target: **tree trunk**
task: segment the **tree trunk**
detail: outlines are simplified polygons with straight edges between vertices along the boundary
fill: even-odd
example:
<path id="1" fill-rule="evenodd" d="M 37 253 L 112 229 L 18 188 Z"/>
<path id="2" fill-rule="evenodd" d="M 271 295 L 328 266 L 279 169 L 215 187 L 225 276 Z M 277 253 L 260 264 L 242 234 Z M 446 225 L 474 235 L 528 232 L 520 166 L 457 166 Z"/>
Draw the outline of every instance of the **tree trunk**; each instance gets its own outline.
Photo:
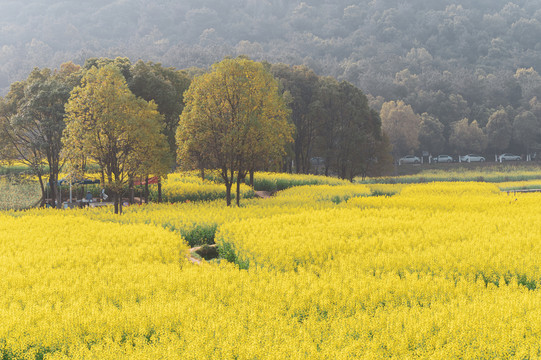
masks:
<path id="1" fill-rule="evenodd" d="M 61 207 L 62 199 L 62 189 L 56 182 L 55 187 L 56 187 L 57 199 L 59 199 L 58 201 L 58 205 L 59 209 Z"/>
<path id="2" fill-rule="evenodd" d="M 122 201 L 123 193 L 121 187 L 120 190 L 115 189 L 114 191 L 113 189 L 114 205 L 114 213 L 120 215 L 122 214 Z"/>
<path id="3" fill-rule="evenodd" d="M 301 161 L 300 150 L 297 149 L 297 147 L 295 147 L 295 171 L 297 174 L 301 173 Z"/>
<path id="4" fill-rule="evenodd" d="M 254 170 L 250 170 L 250 175 L 249 173 L 250 178 L 249 179 L 250 185 L 253 189 L 254 183 L 254 172 L 255 174 Z"/>
<path id="5" fill-rule="evenodd" d="M 161 176 L 158 180 L 158 203 L 161 203 L 162 201 L 162 181 Z"/>
<path id="6" fill-rule="evenodd" d="M 231 206 L 231 192 L 232 180 L 229 179 L 229 171 L 224 167 L 223 167 L 220 174 L 222 178 L 224 181 L 226 188 L 226 202 L 227 206 Z"/>
<path id="7" fill-rule="evenodd" d="M 121 189 L 118 193 L 119 193 L 119 202 L 118 211 L 119 209 L 118 214 L 121 215 L 122 215 L 123 209 L 122 203 L 123 193 Z"/>
<path id="8" fill-rule="evenodd" d="M 231 206 L 231 191 L 232 183 L 228 181 L 226 181 L 226 202 L 227 206 Z"/>
<path id="9" fill-rule="evenodd" d="M 61 189 L 62 188 L 58 185 L 59 169 L 59 156 L 53 154 L 52 156 L 48 156 L 49 170 L 49 182 L 52 194 L 60 193 Z M 54 149 L 51 152 L 55 153 Z M 61 198 L 60 194 L 58 198 Z"/>
<path id="10" fill-rule="evenodd" d="M 54 204 L 57 197 L 57 194 L 60 189 L 57 189 L 56 182 L 50 176 L 49 178 L 49 186 L 51 191 L 51 195 L 52 203 Z"/>
<path id="11" fill-rule="evenodd" d="M 341 179 L 346 180 L 347 178 L 347 170 L 345 165 L 342 165 L 341 168 Z"/>
<path id="12" fill-rule="evenodd" d="M 115 214 L 119 214 L 119 195 L 117 191 L 115 190 L 113 190 L 114 206 L 114 212 Z"/>
<path id="13" fill-rule="evenodd" d="M 134 204 L 135 202 L 134 197 L 135 199 L 135 194 L 134 183 L 133 178 L 130 178 L 129 183 L 129 198 L 130 204 Z"/>
<path id="14" fill-rule="evenodd" d="M 60 198 L 59 192 L 61 190 L 59 186 L 57 188 L 57 185 L 54 180 L 50 177 L 49 178 L 49 186 L 51 194 L 51 200 L 53 204 L 56 204 L 57 202 L 56 200 Z M 58 202 L 57 206 L 53 205 L 53 207 L 60 207 L 60 203 Z"/>
<path id="15" fill-rule="evenodd" d="M 147 175 L 145 183 L 145 203 L 148 204 L 149 202 L 149 178 Z"/>
<path id="16" fill-rule="evenodd" d="M 57 182 L 58 176 L 58 171 L 56 163 L 48 156 L 49 172 L 49 186 L 51 191 L 53 204 L 54 203 L 58 193 L 60 191 L 60 187 L 59 187 Z M 60 196 L 57 197 L 60 198 Z"/>
<path id="17" fill-rule="evenodd" d="M 41 174 L 38 173 L 38 179 L 39 181 L 42 194 L 41 199 L 41 207 L 45 206 L 46 196 L 46 192 L 45 188 Z M 54 201 L 52 205 L 53 207 L 54 205 Z"/>
<path id="18" fill-rule="evenodd" d="M 236 203 L 237 207 L 240 207 L 240 192 L 241 178 L 240 174 L 239 173 L 237 177 L 236 192 Z"/>

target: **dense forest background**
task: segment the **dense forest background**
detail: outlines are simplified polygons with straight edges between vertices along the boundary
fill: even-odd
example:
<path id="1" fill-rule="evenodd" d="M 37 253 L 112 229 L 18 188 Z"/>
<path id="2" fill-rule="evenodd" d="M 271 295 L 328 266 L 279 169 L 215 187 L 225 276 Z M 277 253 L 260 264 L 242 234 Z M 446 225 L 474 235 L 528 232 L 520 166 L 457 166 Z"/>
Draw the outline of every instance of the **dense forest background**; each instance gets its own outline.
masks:
<path id="1" fill-rule="evenodd" d="M 408 1 L 390 0 L 357 1 L 351 0 L 318 0 L 296 1 L 274 0 L 191 0 L 175 1 L 171 0 L 61 1 L 21 1 L 0 0 L 0 94 L 4 96 L 12 82 L 26 77 L 34 66 L 57 68 L 62 62 L 71 61 L 82 65 L 88 57 L 105 57 L 127 56 L 133 61 L 143 59 L 178 68 L 206 67 L 228 55 L 245 54 L 258 61 L 265 60 L 272 63 L 305 64 L 317 73 L 348 81 L 362 89 L 369 97 L 371 106 L 379 112 L 384 102 L 402 100 L 417 114 L 427 113 L 442 124 L 447 144 L 454 124 L 466 118 L 485 129 L 493 113 L 500 111 L 511 122 L 519 116 L 524 117 L 541 109 L 535 98 L 541 96 L 541 40 L 541 8 L 539 0 L 466 0 L 446 1 L 412 0 Z"/>

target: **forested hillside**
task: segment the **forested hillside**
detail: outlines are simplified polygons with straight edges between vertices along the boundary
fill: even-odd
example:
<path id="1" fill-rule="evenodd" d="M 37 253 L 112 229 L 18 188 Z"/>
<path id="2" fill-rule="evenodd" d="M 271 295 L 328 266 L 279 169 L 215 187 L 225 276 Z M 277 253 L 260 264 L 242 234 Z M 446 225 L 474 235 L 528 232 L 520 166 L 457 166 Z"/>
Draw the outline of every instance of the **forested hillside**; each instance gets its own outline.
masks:
<path id="1" fill-rule="evenodd" d="M 105 56 L 126 55 L 135 60 L 141 58 L 179 67 L 206 66 L 228 54 L 245 53 L 257 60 L 266 59 L 271 62 L 306 63 L 317 71 L 344 78 L 376 95 L 399 96 L 403 90 L 395 81 L 396 74 L 405 68 L 416 74 L 423 73 L 422 81 L 426 87 L 446 90 L 450 83 L 470 101 L 476 100 L 468 80 L 478 71 L 497 74 L 499 78 L 507 72 L 514 72 L 517 67 L 541 67 L 541 13 L 538 1 L 532 0 L 509 2 L 505 0 L 476 1 L 376 0 L 368 2 L 347 0 L 267 1 L 235 0 L 225 2 L 214 0 L 155 1 L 123 0 L 110 1 L 96 0 L 91 2 L 47 0 L 22 1 L 2 0 L 0 4 L 1 85 L 4 89 L 16 78 L 22 78 L 32 66 L 57 67 L 61 61 L 82 60 L 89 56 Z"/>
<path id="2" fill-rule="evenodd" d="M 402 100 L 418 115 L 425 113 L 443 124 L 443 136 L 448 144 L 455 123 L 465 118 L 484 129 L 495 111 L 503 110 L 511 124 L 517 116 L 530 117 L 526 112 L 535 114 L 539 107 L 534 98 L 541 92 L 541 10 L 538 0 L 471 0 L 441 1 L 413 0 L 409 1 L 387 0 L 360 1 L 348 0 L 308 0 L 303 2 L 278 0 L 233 0 L 225 2 L 216 0 L 152 1 L 128 0 L 83 2 L 79 1 L 29 1 L 25 2 L 0 0 L 0 87 L 5 95 L 11 82 L 24 78 L 34 66 L 56 68 L 62 62 L 73 61 L 82 65 L 87 58 L 94 56 L 127 56 L 133 61 L 140 58 L 179 68 L 206 67 L 228 55 L 246 54 L 255 60 L 266 60 L 272 63 L 306 64 L 320 75 L 328 75 L 351 82 L 369 95 L 373 107 L 379 111 L 385 101 Z"/>

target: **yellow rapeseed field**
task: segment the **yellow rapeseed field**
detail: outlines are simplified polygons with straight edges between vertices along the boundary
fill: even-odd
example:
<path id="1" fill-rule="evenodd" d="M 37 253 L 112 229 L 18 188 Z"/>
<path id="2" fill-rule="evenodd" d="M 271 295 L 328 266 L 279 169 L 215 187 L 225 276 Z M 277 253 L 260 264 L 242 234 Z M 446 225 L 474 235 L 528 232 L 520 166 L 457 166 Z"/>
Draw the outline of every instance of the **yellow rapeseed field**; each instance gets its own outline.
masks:
<path id="1" fill-rule="evenodd" d="M 222 201 L 128 207 L 122 217 L 114 216 L 109 208 L 62 211 L 42 210 L 0 213 L 0 359 L 488 359 L 541 359 L 541 194 L 506 194 L 495 185 L 478 182 L 393 185 L 317 185 L 288 189 L 271 198 L 245 200 L 242 207 L 227 208 Z M 207 229 L 234 264 L 224 260 L 190 264 L 186 259 L 188 237 L 197 235 L 197 230 Z M 385 193 L 393 196 L 369 196 L 373 193 Z"/>
<path id="2" fill-rule="evenodd" d="M 173 202 L 186 201 L 206 200 L 225 199 L 226 195 L 225 185 L 213 181 L 207 180 L 204 181 L 199 177 L 194 174 L 190 174 L 186 175 L 181 173 L 176 173 L 172 174 L 169 174 L 167 178 L 163 183 L 162 190 L 165 201 Z M 254 196 L 253 190 L 244 184 L 241 184 L 241 196 L 244 198 L 249 198 Z M 231 189 L 233 198 L 236 193 L 236 186 Z M 155 186 L 152 188 L 156 191 Z"/>

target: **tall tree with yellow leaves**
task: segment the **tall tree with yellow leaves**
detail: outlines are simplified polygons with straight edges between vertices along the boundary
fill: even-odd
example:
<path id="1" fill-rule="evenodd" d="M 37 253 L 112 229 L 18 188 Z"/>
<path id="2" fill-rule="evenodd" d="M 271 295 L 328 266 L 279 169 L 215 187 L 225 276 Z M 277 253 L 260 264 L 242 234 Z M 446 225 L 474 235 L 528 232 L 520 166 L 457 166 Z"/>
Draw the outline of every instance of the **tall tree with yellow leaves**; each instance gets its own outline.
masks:
<path id="1" fill-rule="evenodd" d="M 393 148 L 393 155 L 397 158 L 413 151 L 419 146 L 419 128 L 421 119 L 419 115 L 415 114 L 410 105 L 406 105 L 403 101 L 390 101 L 384 103 L 380 113 L 382 124 L 382 128 L 387 135 Z"/>
<path id="2" fill-rule="evenodd" d="M 231 205 L 231 188 L 236 179 L 237 185 L 236 204 L 240 203 L 240 184 L 251 169 L 261 160 L 270 161 L 284 154 L 286 144 L 292 141 L 293 128 L 288 122 L 289 112 L 282 97 L 279 95 L 277 82 L 262 64 L 243 58 L 224 60 L 214 65 L 211 72 L 195 78 L 185 95 L 186 106 L 181 116 L 177 131 L 178 157 L 183 168 L 206 167 L 219 169 L 226 186 L 226 196 L 227 206 Z"/>
<path id="3" fill-rule="evenodd" d="M 168 148 L 166 138 L 161 132 L 163 125 L 163 116 L 158 113 L 156 104 L 136 97 L 129 89 L 124 78 L 116 66 L 108 65 L 98 69 L 94 67 L 88 70 L 83 77 L 82 84 L 74 89 L 66 106 L 66 128 L 63 135 L 64 153 L 71 165 L 72 173 L 81 168 L 79 163 L 86 158 L 96 161 L 106 178 L 108 190 L 112 192 L 115 204 L 115 213 L 121 214 L 123 190 L 129 179 L 136 175 L 161 174 L 168 170 L 167 152 Z"/>

